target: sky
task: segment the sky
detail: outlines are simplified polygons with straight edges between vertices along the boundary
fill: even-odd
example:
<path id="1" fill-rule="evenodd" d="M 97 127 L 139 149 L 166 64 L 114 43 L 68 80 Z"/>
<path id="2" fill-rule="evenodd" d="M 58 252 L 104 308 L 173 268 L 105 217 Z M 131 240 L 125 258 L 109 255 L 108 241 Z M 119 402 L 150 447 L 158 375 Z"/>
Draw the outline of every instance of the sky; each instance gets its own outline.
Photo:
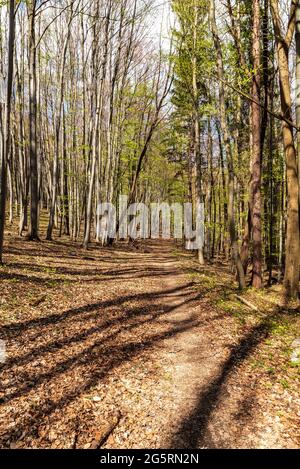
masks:
<path id="1" fill-rule="evenodd" d="M 159 43 L 160 32 L 162 32 L 163 45 L 168 49 L 170 37 L 170 29 L 174 21 L 174 16 L 171 10 L 170 0 L 153 0 L 153 7 L 149 16 L 149 37 L 154 41 L 158 41 Z"/>

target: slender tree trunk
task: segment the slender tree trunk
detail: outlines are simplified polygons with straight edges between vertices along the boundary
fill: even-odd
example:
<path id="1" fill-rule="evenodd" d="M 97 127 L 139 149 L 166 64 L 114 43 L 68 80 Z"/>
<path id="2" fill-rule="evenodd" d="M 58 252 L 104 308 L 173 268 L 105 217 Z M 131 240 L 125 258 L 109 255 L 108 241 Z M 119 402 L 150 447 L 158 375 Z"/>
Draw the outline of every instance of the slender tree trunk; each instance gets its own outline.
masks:
<path id="1" fill-rule="evenodd" d="M 252 229 L 253 251 L 252 287 L 258 288 L 262 288 L 262 233 L 261 210 L 261 112 L 259 104 L 260 100 L 260 0 L 252 0 L 252 6 L 253 27 L 252 40 L 252 46 L 253 66 L 254 70 L 252 82 L 252 96 L 256 102 L 252 101 L 252 166 L 251 189 Z"/>
<path id="2" fill-rule="evenodd" d="M 14 198 L 13 181 L 13 177 L 11 163 L 12 162 L 8 161 L 7 170 L 8 179 L 9 197 L 9 224 L 12 224 L 13 222 L 13 202 Z M 11 145 L 10 153 L 14 153 L 14 145 Z"/>
<path id="3" fill-rule="evenodd" d="M 90 175 L 86 211 L 86 223 L 83 243 L 83 247 L 87 250 L 90 240 L 91 227 L 92 219 L 93 198 L 94 190 L 97 161 L 101 153 L 101 147 L 97 148 L 97 143 L 100 143 L 99 137 L 101 118 L 102 120 L 103 102 L 103 88 L 107 70 L 108 49 L 109 39 L 109 30 L 111 6 L 111 2 L 109 2 L 107 9 L 105 21 L 105 41 L 102 61 L 101 66 L 101 76 L 100 83 L 96 89 L 96 97 L 95 95 L 96 102 L 94 126 L 92 137 L 92 158 Z M 95 31 L 94 46 L 97 38 Z"/>
<path id="4" fill-rule="evenodd" d="M 234 166 L 232 152 L 230 145 L 228 127 L 226 114 L 224 80 L 223 61 L 221 45 L 217 30 L 215 15 L 215 0 L 211 0 L 210 7 L 210 20 L 217 57 L 217 70 L 219 81 L 219 89 L 220 119 L 223 139 L 228 165 L 228 214 L 229 222 L 228 220 L 232 255 L 233 260 L 237 271 L 237 275 L 239 286 L 242 289 L 246 287 L 244 271 L 239 252 L 236 234 L 234 206 Z"/>
<path id="5" fill-rule="evenodd" d="M 30 184 L 31 194 L 30 217 L 30 224 L 28 236 L 29 240 L 39 240 L 38 227 L 38 204 L 39 200 L 38 189 L 38 168 L 37 145 L 37 136 L 36 132 L 37 116 L 37 85 L 36 62 L 35 21 L 36 13 L 36 0 L 29 1 L 27 6 L 28 10 L 29 28 L 29 142 L 30 164 Z"/>
<path id="6" fill-rule="evenodd" d="M 67 28 L 67 33 L 64 42 L 61 60 L 59 79 L 60 84 L 58 104 L 57 109 L 57 113 L 55 150 L 53 166 L 52 191 L 51 198 L 50 214 L 48 226 L 46 239 L 51 241 L 54 223 L 56 204 L 57 193 L 57 189 L 59 174 L 59 162 L 60 144 L 61 126 L 63 107 L 64 95 L 65 68 L 68 46 L 71 34 L 71 26 L 73 18 L 73 1 L 71 4 L 71 10 Z"/>
<path id="7" fill-rule="evenodd" d="M 221 181 L 222 183 L 220 187 L 220 218 L 220 249 L 225 255 L 227 258 L 227 250 L 225 247 L 225 240 L 224 242 L 226 231 L 226 221 L 228 217 L 228 205 L 227 192 L 225 171 L 224 162 L 224 158 L 223 145 L 221 131 L 219 124 L 217 124 L 217 129 L 219 148 L 219 153 L 220 159 L 219 157 L 220 171 Z M 222 197 L 222 209 L 221 206 L 221 195 Z M 221 215 L 223 210 L 223 219 Z"/>
<path id="8" fill-rule="evenodd" d="M 7 80 L 6 99 L 4 143 L 2 150 L 1 167 L 1 180 L 0 213 L 0 262 L 2 265 L 3 259 L 3 249 L 4 233 L 6 209 L 7 181 L 7 170 L 10 152 L 11 142 L 11 104 L 12 96 L 13 74 L 14 62 L 13 58 L 14 54 L 15 30 L 15 0 L 10 0 L 9 5 L 9 30 L 8 53 L 8 63 Z"/>
<path id="9" fill-rule="evenodd" d="M 203 195 L 202 194 L 202 179 L 201 160 L 200 143 L 199 100 L 199 95 L 197 83 L 197 59 L 196 55 L 197 49 L 197 31 L 199 18 L 198 11 L 199 7 L 196 0 L 194 0 L 194 7 L 193 5 L 194 13 L 193 36 L 192 70 L 193 95 L 194 117 L 193 115 L 194 132 L 194 161 L 196 172 L 196 182 L 197 200 L 197 204 L 201 204 Z M 200 265 L 205 265 L 203 247 L 198 249 L 198 260 Z"/>

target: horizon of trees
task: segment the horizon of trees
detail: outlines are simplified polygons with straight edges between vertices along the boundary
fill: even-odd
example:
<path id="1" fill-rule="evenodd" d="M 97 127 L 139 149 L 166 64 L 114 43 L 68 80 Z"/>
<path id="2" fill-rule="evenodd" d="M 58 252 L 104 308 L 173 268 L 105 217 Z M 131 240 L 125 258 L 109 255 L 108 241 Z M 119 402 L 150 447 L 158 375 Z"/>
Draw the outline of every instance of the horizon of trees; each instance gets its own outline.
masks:
<path id="1" fill-rule="evenodd" d="M 102 242 L 98 237 L 100 218 L 96 213 L 99 202 L 117 202 L 119 194 L 128 194 L 128 202 L 181 201 L 201 202 L 205 204 L 205 247 L 197 252 L 200 265 L 220 257 L 230 261 L 241 289 L 249 284 L 257 289 L 283 280 L 287 298 L 298 298 L 300 253 L 299 242 L 300 116 L 300 0 L 170 0 L 176 21 L 166 47 L 162 31 L 157 41 L 149 40 L 149 22 L 161 20 L 154 15 L 158 4 L 152 0 L 78 0 L 10 1 L 0 3 L 0 80 L 3 90 L 0 99 L 1 154 L 0 259 L 2 263 L 5 217 L 8 224 L 18 217 L 19 235 L 35 241 L 40 239 L 40 217 L 43 210 L 47 215 L 46 240 L 52 240 L 54 228 L 87 247 L 91 241 Z"/>

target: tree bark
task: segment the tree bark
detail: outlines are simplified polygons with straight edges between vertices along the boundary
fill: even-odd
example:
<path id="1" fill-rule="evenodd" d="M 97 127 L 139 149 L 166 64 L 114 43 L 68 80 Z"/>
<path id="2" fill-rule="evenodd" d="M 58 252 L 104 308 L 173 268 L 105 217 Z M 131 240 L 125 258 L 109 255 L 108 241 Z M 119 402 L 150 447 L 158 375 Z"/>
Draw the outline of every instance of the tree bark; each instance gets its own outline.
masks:
<path id="1" fill-rule="evenodd" d="M 300 0 L 296 0 L 297 3 L 295 17 L 295 30 L 296 52 L 296 126 L 300 129 Z M 298 130 L 297 133 L 297 148 L 298 170 L 298 184 L 300 188 L 300 130 Z M 300 204 L 300 189 L 299 191 L 299 206 Z"/>
<path id="2" fill-rule="evenodd" d="M 262 234 L 261 211 L 261 110 L 258 104 L 260 101 L 260 15 L 260 0 L 253 0 L 252 5 L 253 28 L 252 39 L 253 74 L 252 83 L 252 95 L 255 100 L 251 103 L 252 109 L 252 164 L 251 187 L 251 202 L 252 224 L 253 256 L 252 287 L 258 288 L 262 288 Z"/>
<path id="3" fill-rule="evenodd" d="M 15 0 L 10 0 L 9 5 L 9 30 L 8 53 L 7 87 L 6 92 L 5 126 L 4 143 L 2 150 L 1 167 L 1 182 L 0 213 L 0 262 L 2 265 L 3 259 L 3 250 L 4 234 L 6 210 L 7 182 L 7 171 L 10 152 L 11 144 L 11 108 L 12 94 L 13 76 L 14 62 L 13 58 L 14 54 L 15 32 Z"/>
<path id="4" fill-rule="evenodd" d="M 299 190 L 298 171 L 296 153 L 293 136 L 293 127 L 287 121 L 283 121 L 282 127 L 283 133 L 283 141 L 286 166 L 287 188 L 287 222 L 286 245 L 285 268 L 284 284 L 287 298 L 297 298 L 299 289 L 299 263 L 300 259 L 299 246 Z M 271 8 L 276 42 L 279 73 L 280 93 L 282 114 L 289 120 L 292 121 L 292 106 L 290 84 L 289 61 L 289 50 L 292 37 L 293 22 L 289 21 L 289 28 L 284 38 L 281 26 L 281 20 L 279 12 L 278 0 L 271 0 Z M 291 11 L 293 15 L 293 7 Z"/>
<path id="5" fill-rule="evenodd" d="M 236 268 L 239 287 L 242 289 L 246 287 L 244 271 L 239 252 L 236 234 L 234 207 L 234 168 L 232 150 L 230 146 L 229 135 L 226 113 L 224 81 L 223 78 L 224 73 L 223 68 L 223 59 L 221 45 L 217 29 L 215 14 L 215 0 L 211 0 L 210 7 L 210 19 L 214 43 L 217 56 L 217 72 L 219 80 L 219 92 L 220 118 L 223 141 L 226 153 L 228 164 L 228 223 L 232 254 L 232 258 Z"/>
<path id="6" fill-rule="evenodd" d="M 28 239 L 33 240 L 39 240 L 38 227 L 38 205 L 39 201 L 38 186 L 38 171 L 37 138 L 36 130 L 37 118 L 37 85 L 36 62 L 36 39 L 35 28 L 36 6 L 36 0 L 30 0 L 27 5 L 29 25 L 29 143 L 30 165 L 30 186 L 31 192 L 30 219 L 30 223 L 28 235 Z"/>

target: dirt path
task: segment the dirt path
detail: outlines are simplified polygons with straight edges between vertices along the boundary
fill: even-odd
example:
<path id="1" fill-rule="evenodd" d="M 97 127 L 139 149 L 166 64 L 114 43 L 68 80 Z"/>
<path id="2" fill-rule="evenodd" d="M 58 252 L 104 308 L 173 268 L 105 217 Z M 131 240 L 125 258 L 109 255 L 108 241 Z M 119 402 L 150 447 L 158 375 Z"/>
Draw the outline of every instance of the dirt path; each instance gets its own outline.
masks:
<path id="1" fill-rule="evenodd" d="M 165 289 L 179 289 L 165 296 L 165 300 L 173 309 L 168 315 L 168 321 L 180 329 L 184 325 L 185 330 L 165 341 L 164 353 L 170 356 L 170 374 L 173 378 L 173 411 L 169 419 L 170 423 L 166 438 L 162 438 L 162 447 L 187 448 L 274 448 L 290 447 L 299 448 L 300 444 L 300 409 L 299 388 L 294 394 L 291 390 L 283 392 L 277 388 L 273 392 L 260 389 L 261 373 L 254 373 L 251 364 L 252 353 L 255 357 L 256 350 L 271 335 L 268 320 L 258 320 L 247 326 L 240 328 L 234 318 L 212 304 L 209 287 L 199 290 L 196 285 L 185 285 L 188 276 L 179 267 L 175 276 L 171 273 L 164 277 Z M 170 254 L 170 246 L 166 245 L 164 253 L 164 269 L 171 271 L 173 265 L 169 262 Z M 299 379 L 294 382 L 296 391 Z M 299 332 L 299 320 L 295 330 Z M 289 415 L 286 419 L 282 418 L 282 414 Z M 282 398 L 282 407 L 277 405 Z M 223 275 L 221 269 L 217 275 Z M 184 263 L 180 267 L 186 267 Z"/>
<path id="2" fill-rule="evenodd" d="M 203 281 L 200 288 L 190 274 L 190 255 L 185 258 L 175 252 L 174 243 L 151 243 L 136 249 L 123 246 L 113 250 L 93 248 L 88 254 L 75 245 L 69 246 L 62 243 L 25 244 L 14 239 L 7 248 L 8 266 L 0 272 L 2 286 L 0 338 L 6 342 L 7 362 L 0 366 L 1 379 L 0 402 L 0 447 L 83 448 L 100 445 L 109 448 L 146 448 L 277 447 L 298 447 L 297 433 L 299 396 L 291 391 L 268 393 L 272 403 L 258 392 L 261 375 L 253 372 L 248 360 L 260 343 L 266 339 L 268 332 L 265 322 L 259 321 L 240 328 L 235 317 L 214 305 L 209 295 L 212 285 Z M 289 407 L 288 421 L 277 416 L 275 399 Z"/>

